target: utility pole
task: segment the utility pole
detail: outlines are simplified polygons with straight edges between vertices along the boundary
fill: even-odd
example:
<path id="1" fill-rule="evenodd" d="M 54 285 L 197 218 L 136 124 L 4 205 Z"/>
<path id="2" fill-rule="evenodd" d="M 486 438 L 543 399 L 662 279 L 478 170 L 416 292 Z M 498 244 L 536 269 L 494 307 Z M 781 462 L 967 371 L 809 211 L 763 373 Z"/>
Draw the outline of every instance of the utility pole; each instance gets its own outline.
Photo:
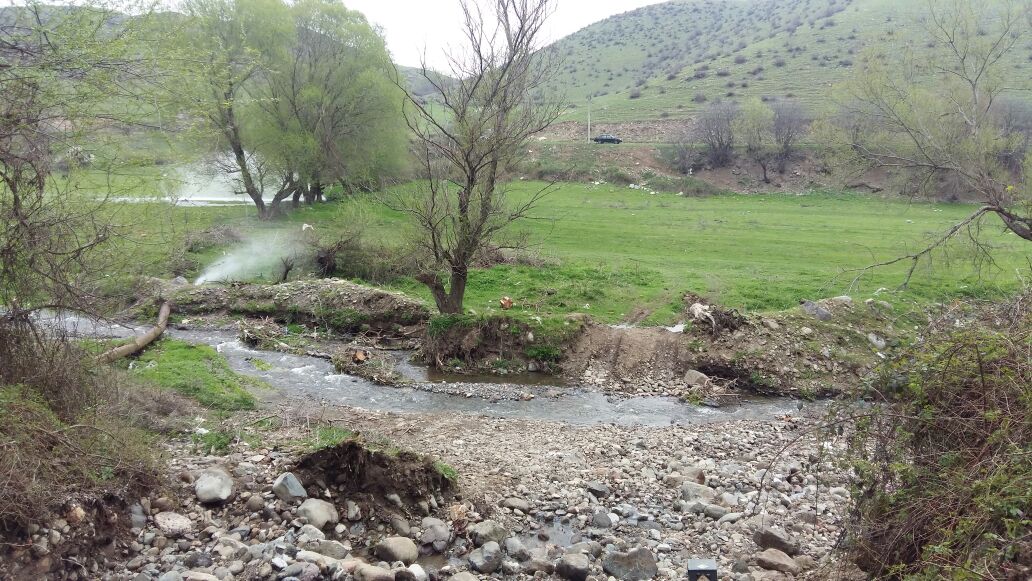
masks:
<path id="1" fill-rule="evenodd" d="M 588 98 L 588 115 L 587 130 L 587 134 L 588 142 L 592 141 L 591 140 L 591 105 L 592 99 L 590 95 Z"/>

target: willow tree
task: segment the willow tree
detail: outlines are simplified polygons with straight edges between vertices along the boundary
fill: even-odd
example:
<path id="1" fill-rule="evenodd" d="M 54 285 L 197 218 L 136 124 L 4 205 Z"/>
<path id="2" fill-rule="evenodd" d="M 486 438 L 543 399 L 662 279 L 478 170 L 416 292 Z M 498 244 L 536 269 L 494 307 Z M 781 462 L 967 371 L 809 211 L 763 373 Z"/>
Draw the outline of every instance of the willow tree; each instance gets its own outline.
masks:
<path id="1" fill-rule="evenodd" d="M 253 85 L 272 72 L 273 63 L 284 61 L 291 45 L 292 30 L 289 7 L 280 0 L 189 0 L 182 6 L 189 21 L 182 27 L 183 33 L 179 40 L 177 66 L 179 77 L 176 89 L 182 95 L 188 116 L 199 121 L 204 135 L 214 137 L 217 142 L 213 148 L 217 153 L 228 152 L 230 161 L 219 165 L 235 177 L 242 190 L 255 204 L 260 218 L 265 219 L 271 216 L 263 198 L 265 181 L 262 163 L 255 155 L 257 145 L 245 132 L 246 111 L 255 107 Z"/>
<path id="2" fill-rule="evenodd" d="M 1015 65 L 1032 34 L 1032 8 L 1027 0 L 1007 0 L 989 5 L 971 0 L 928 1 L 924 25 L 925 41 L 901 50 L 899 60 L 871 52 L 858 64 L 858 74 L 845 85 L 841 109 L 822 131 L 840 165 L 849 165 L 860 172 L 873 168 L 887 169 L 905 177 L 909 191 L 933 194 L 946 179 L 955 179 L 978 198 L 980 205 L 971 215 L 942 232 L 920 250 L 869 268 L 902 262 L 912 262 L 903 286 L 908 283 L 919 261 L 963 231 L 969 231 L 973 240 L 979 241 L 979 228 L 987 217 L 995 215 L 1009 232 L 1032 242 L 1032 183 L 1029 179 L 1030 159 L 1016 166 L 1004 162 L 1026 136 L 1001 122 L 997 111 L 1011 94 L 1018 95 L 1032 87 Z"/>
<path id="3" fill-rule="evenodd" d="M 500 241 L 499 236 L 510 224 L 527 216 L 549 189 L 545 188 L 516 203 L 508 201 L 506 182 L 529 137 L 547 128 L 559 115 L 562 103 L 545 95 L 544 86 L 555 74 L 557 62 L 550 51 L 541 51 L 543 27 L 552 10 L 551 0 L 485 0 L 484 6 L 463 1 L 463 49 L 448 56 L 450 79 L 422 66 L 421 77 L 436 90 L 436 99 L 425 100 L 409 92 L 404 107 L 406 122 L 414 135 L 426 186 L 415 195 L 400 195 L 393 200 L 395 207 L 411 215 L 419 232 L 417 242 L 426 252 L 427 260 L 417 279 L 428 287 L 441 313 L 462 313 L 470 266 L 478 253 L 489 245 L 503 248 L 515 242 Z"/>

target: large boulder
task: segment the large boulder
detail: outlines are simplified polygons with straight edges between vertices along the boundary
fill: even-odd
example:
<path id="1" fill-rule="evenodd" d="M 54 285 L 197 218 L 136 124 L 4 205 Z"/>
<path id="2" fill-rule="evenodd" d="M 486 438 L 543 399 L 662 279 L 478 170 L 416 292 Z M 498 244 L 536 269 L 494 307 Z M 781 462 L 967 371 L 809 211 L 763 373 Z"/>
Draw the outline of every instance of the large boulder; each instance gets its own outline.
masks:
<path id="1" fill-rule="evenodd" d="M 798 555 L 801 547 L 783 530 L 765 526 L 761 526 L 754 534 L 754 540 L 758 546 L 764 549 L 776 549 L 790 556 Z"/>
<path id="2" fill-rule="evenodd" d="M 469 560 L 470 566 L 477 571 L 486 574 L 490 574 L 494 572 L 501 566 L 503 559 L 503 554 L 500 545 L 494 541 L 488 541 L 481 546 L 470 553 Z"/>
<path id="3" fill-rule="evenodd" d="M 499 523 L 489 519 L 476 524 L 469 528 L 470 538 L 477 547 L 481 546 L 488 542 L 501 543 L 508 535 L 508 531 Z"/>
<path id="4" fill-rule="evenodd" d="M 298 515 L 307 519 L 308 523 L 319 529 L 325 528 L 325 526 L 335 524 L 339 521 L 339 515 L 334 505 L 326 501 L 319 499 L 309 498 L 302 503 L 298 509 Z"/>
<path id="5" fill-rule="evenodd" d="M 233 494 L 234 482 L 232 477 L 224 470 L 220 468 L 211 468 L 202 471 L 195 481 L 195 493 L 198 500 L 202 503 L 219 503 L 224 502 L 230 498 Z"/>
<path id="6" fill-rule="evenodd" d="M 376 545 L 374 552 L 377 557 L 389 563 L 400 561 L 407 565 L 414 563 L 419 555 L 418 546 L 410 539 L 405 537 L 396 536 L 385 538 Z"/>
<path id="7" fill-rule="evenodd" d="M 154 516 L 155 523 L 164 536 L 174 538 L 182 536 L 192 531 L 194 527 L 193 523 L 188 517 L 172 512 L 160 512 Z"/>
<path id="8" fill-rule="evenodd" d="M 272 491 L 280 500 L 290 503 L 307 498 L 307 492 L 301 483 L 293 473 L 286 472 L 277 477 L 273 484 Z"/>
<path id="9" fill-rule="evenodd" d="M 655 557 L 647 548 L 635 548 L 625 553 L 619 552 L 613 552 L 606 554 L 603 558 L 603 571 L 623 581 L 639 581 L 654 578 L 658 573 L 658 567 Z"/>
<path id="10" fill-rule="evenodd" d="M 681 484 L 680 490 L 681 492 L 681 498 L 686 501 L 691 501 L 700 500 L 709 501 L 713 499 L 715 491 L 709 487 L 694 481 L 686 481 Z"/>
<path id="11" fill-rule="evenodd" d="M 572 581 L 586 581 L 590 571 L 590 564 L 587 556 L 581 553 L 564 554 L 556 563 L 555 568 L 555 573 L 560 577 Z"/>
<path id="12" fill-rule="evenodd" d="M 446 523 L 442 520 L 430 517 L 426 517 L 421 522 L 423 530 L 419 541 L 424 545 L 431 545 L 436 552 L 444 552 L 451 540 L 451 532 Z"/>
<path id="13" fill-rule="evenodd" d="M 780 550 L 771 548 L 763 551 L 756 556 L 756 561 L 758 565 L 764 569 L 778 571 L 795 575 L 800 573 L 802 569 L 792 558 Z"/>

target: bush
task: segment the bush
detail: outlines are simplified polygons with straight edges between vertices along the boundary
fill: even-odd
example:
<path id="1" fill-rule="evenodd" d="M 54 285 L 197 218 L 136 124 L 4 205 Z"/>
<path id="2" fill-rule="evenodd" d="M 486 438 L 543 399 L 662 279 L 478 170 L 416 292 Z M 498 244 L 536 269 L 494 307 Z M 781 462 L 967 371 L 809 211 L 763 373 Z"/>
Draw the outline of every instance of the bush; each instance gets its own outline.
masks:
<path id="1" fill-rule="evenodd" d="M 905 349 L 881 373 L 870 394 L 875 401 L 886 402 L 861 418 L 851 449 L 851 460 L 858 476 L 856 518 L 853 536 L 856 564 L 874 576 L 915 579 L 1020 579 L 1032 574 L 1032 401 L 1032 315 L 1027 304 L 1032 295 L 1028 292 L 1020 301 L 990 310 L 958 330 L 951 320 L 942 322 L 926 342 Z"/>
<path id="2" fill-rule="evenodd" d="M 738 65 L 744 64 L 747 62 L 747 58 L 743 55 L 739 55 L 735 57 L 734 62 L 736 64 L 740 64 Z"/>
<path id="3" fill-rule="evenodd" d="M 633 100 L 633 99 L 637 99 L 641 97 L 642 93 L 639 89 L 633 89 L 629 94 L 629 98 Z"/>
<path id="4" fill-rule="evenodd" d="M 97 503 L 105 502 L 116 507 L 139 497 L 158 482 L 154 433 L 175 431 L 186 426 L 185 418 L 195 416 L 198 409 L 180 398 L 136 384 L 120 370 L 93 367 L 89 351 L 55 336 L 45 337 L 30 328 L 0 317 L 0 483 L 0 545 L 9 533 L 17 537 L 29 525 L 46 522 L 56 514 L 64 513 L 73 501 L 89 511 Z"/>

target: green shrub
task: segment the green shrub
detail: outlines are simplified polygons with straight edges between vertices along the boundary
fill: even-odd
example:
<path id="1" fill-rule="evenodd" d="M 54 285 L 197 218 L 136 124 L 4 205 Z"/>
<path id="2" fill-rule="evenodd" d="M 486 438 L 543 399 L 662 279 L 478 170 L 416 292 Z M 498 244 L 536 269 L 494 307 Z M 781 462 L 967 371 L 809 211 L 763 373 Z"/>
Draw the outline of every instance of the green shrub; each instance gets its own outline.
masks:
<path id="1" fill-rule="evenodd" d="M 857 564 L 872 575 L 919 580 L 944 579 L 1026 579 L 1032 571 L 1032 323 L 1032 316 L 1020 302 L 990 313 L 958 330 L 948 324 L 923 343 L 907 348 L 883 370 L 870 395 L 880 404 L 860 419 L 850 455 L 858 480 L 854 549 Z"/>
<path id="2" fill-rule="evenodd" d="M 562 357 L 562 353 L 560 349 L 551 345 L 533 345 L 525 348 L 525 355 L 530 359 L 545 362 L 558 362 Z"/>

